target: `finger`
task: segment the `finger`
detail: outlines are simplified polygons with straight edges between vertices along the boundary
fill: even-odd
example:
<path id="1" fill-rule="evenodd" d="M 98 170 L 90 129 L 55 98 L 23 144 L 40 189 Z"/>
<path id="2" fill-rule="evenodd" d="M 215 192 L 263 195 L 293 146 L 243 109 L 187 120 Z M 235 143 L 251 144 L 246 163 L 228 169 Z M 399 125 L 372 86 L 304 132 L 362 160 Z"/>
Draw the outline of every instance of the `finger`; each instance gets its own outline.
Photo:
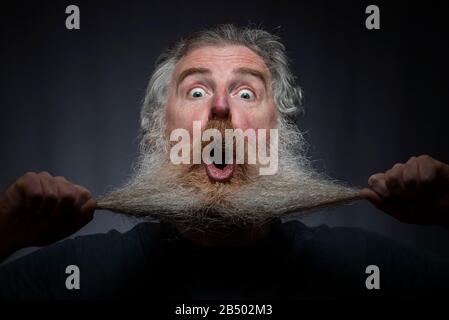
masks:
<path id="1" fill-rule="evenodd" d="M 77 195 L 77 197 L 74 205 L 77 210 L 80 210 L 85 203 L 90 199 L 92 198 L 92 197 L 91 193 L 87 189 L 83 187 L 78 185 L 74 185 L 74 188 Z"/>
<path id="2" fill-rule="evenodd" d="M 370 188 L 365 188 L 361 190 L 360 195 L 361 197 L 366 199 L 372 203 L 376 208 L 389 214 L 390 210 L 388 202 L 383 198 L 376 192 Z"/>
<path id="3" fill-rule="evenodd" d="M 96 201 L 92 198 L 91 198 L 84 204 L 76 216 L 72 218 L 74 219 L 70 221 L 69 225 L 67 225 L 67 228 L 72 232 L 74 232 L 78 230 L 90 222 L 93 218 L 94 212 L 96 205 Z"/>
<path id="4" fill-rule="evenodd" d="M 385 177 L 385 173 L 380 173 L 372 175 L 369 179 L 368 183 L 371 189 L 377 193 L 381 198 L 385 199 L 389 197 L 390 193 L 386 185 Z"/>
<path id="5" fill-rule="evenodd" d="M 407 191 L 407 192 L 414 193 L 416 192 L 418 186 L 418 182 L 420 178 L 419 174 L 418 161 L 416 157 L 411 157 L 404 166 L 403 176 L 403 180 L 404 186 Z"/>
<path id="6" fill-rule="evenodd" d="M 436 166 L 438 175 L 442 177 L 443 179 L 443 181 L 449 181 L 449 165 L 435 159 L 434 158 L 434 162 Z"/>
<path id="7" fill-rule="evenodd" d="M 11 211 L 14 212 L 19 211 L 21 207 L 25 207 L 26 200 L 24 192 L 18 186 L 18 182 L 15 182 L 7 188 L 5 192 L 0 195 L 0 203 L 2 206 L 0 209 L 3 212 L 7 212 Z"/>
<path id="8" fill-rule="evenodd" d="M 401 196 L 404 192 L 404 187 L 402 173 L 403 175 L 404 165 L 399 163 L 394 165 L 392 169 L 388 170 L 385 174 L 385 179 L 386 185 L 390 193 L 390 195 L 395 196 Z"/>
<path id="9" fill-rule="evenodd" d="M 437 174 L 437 166 L 434 160 L 434 159 L 427 155 L 423 155 L 418 157 L 419 182 L 420 186 L 426 186 L 430 184 L 435 181 Z"/>
<path id="10" fill-rule="evenodd" d="M 97 204 L 95 200 L 96 199 L 91 198 L 82 206 L 81 211 L 81 215 L 85 224 L 86 224 L 92 220 L 93 218 L 94 212 L 96 208 Z"/>
<path id="11" fill-rule="evenodd" d="M 48 172 L 43 172 L 38 174 L 41 185 L 43 192 L 43 198 L 39 213 L 41 215 L 46 215 L 50 216 L 58 202 L 58 189 L 56 184 L 51 176 Z"/>
<path id="12" fill-rule="evenodd" d="M 379 205 L 383 202 L 383 200 L 375 191 L 370 188 L 365 188 L 360 191 L 360 196 L 365 199 L 370 201 L 372 203 L 377 207 Z"/>
<path id="13" fill-rule="evenodd" d="M 65 178 L 61 177 L 56 177 L 55 180 L 57 184 L 59 201 L 53 212 L 53 217 L 57 217 L 62 218 L 70 216 L 73 212 L 73 205 L 76 199 L 74 191 L 70 184 Z"/>
<path id="14" fill-rule="evenodd" d="M 17 185 L 18 190 L 23 194 L 26 208 L 28 212 L 34 212 L 38 211 L 42 202 L 42 187 L 36 173 L 32 172 L 28 172 L 18 180 Z"/>

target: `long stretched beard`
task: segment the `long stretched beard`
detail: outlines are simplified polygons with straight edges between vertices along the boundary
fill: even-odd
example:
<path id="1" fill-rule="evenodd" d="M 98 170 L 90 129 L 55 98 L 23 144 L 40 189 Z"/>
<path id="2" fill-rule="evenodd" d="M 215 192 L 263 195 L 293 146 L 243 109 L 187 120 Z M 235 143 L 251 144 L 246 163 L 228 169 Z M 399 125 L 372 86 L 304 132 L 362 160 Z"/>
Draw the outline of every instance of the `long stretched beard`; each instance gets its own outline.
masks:
<path id="1" fill-rule="evenodd" d="M 258 165 L 237 165 L 231 179 L 226 182 L 215 182 L 210 180 L 203 165 L 173 165 L 169 159 L 166 145 L 143 153 L 136 167 L 136 171 L 132 179 L 122 187 L 99 198 L 97 204 L 98 208 L 107 209 L 133 216 L 153 218 L 170 223 L 180 224 L 184 227 L 206 232 L 225 232 L 264 223 L 272 219 L 285 216 L 289 214 L 309 212 L 323 208 L 352 202 L 359 199 L 359 191 L 336 182 L 315 171 L 311 166 L 309 160 L 297 153 L 301 151 L 302 137 L 297 129 L 287 126 L 279 129 L 281 140 L 279 146 L 279 168 L 277 174 L 264 176 L 258 174 Z M 230 125 L 217 123 L 216 127 L 221 131 Z"/>

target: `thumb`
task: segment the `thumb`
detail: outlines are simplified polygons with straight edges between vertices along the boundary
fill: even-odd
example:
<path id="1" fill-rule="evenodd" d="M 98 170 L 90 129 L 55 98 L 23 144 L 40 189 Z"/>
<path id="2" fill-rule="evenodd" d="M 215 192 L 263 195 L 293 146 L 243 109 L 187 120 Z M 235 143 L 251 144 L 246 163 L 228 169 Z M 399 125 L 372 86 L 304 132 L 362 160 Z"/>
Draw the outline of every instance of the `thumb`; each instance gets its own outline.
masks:
<path id="1" fill-rule="evenodd" d="M 85 202 L 81 208 L 80 212 L 82 217 L 83 217 L 83 221 L 86 221 L 86 223 L 92 220 L 94 212 L 97 206 L 97 204 L 94 198 L 90 198 L 86 203 Z"/>
<path id="2" fill-rule="evenodd" d="M 439 173 L 440 174 L 447 179 L 449 179 L 449 165 L 435 159 L 433 160 L 436 162 L 437 170 Z"/>
<path id="3" fill-rule="evenodd" d="M 360 197 L 369 201 L 377 208 L 385 212 L 386 206 L 385 202 L 381 196 L 372 189 L 368 187 L 366 187 L 360 191 Z"/>

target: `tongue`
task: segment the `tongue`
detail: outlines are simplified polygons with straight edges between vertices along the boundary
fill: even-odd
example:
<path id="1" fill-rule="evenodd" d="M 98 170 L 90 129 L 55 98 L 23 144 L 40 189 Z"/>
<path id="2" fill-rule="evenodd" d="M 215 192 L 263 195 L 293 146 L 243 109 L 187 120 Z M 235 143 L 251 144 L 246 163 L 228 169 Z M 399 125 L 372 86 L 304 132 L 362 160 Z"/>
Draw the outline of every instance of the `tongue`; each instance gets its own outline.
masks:
<path id="1" fill-rule="evenodd" d="M 214 164 L 208 164 L 210 165 L 206 165 L 206 169 L 208 176 L 212 179 L 216 181 L 225 181 L 229 180 L 232 176 L 234 169 L 234 164 L 227 164 L 222 167 L 221 165 L 219 166 L 223 168 L 219 168 Z"/>

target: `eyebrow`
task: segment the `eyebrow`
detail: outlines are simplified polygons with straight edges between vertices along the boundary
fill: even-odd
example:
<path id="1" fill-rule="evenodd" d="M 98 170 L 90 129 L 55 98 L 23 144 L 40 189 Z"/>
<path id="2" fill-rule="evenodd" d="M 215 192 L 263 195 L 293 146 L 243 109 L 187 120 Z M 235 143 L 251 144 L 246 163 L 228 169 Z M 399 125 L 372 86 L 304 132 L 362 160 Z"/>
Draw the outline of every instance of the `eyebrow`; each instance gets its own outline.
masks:
<path id="1" fill-rule="evenodd" d="M 250 75 L 255 77 L 262 81 L 265 87 L 266 90 L 267 86 L 267 79 L 266 75 L 262 72 L 256 69 L 246 67 L 242 67 L 233 70 L 233 73 L 241 75 Z"/>
<path id="2" fill-rule="evenodd" d="M 178 77 L 177 84 L 176 86 L 178 87 L 181 82 L 187 77 L 196 74 L 203 74 L 201 75 L 207 74 L 211 74 L 211 72 L 209 69 L 205 68 L 191 67 L 193 68 L 189 68 L 181 72 L 180 76 Z"/>
<path id="3" fill-rule="evenodd" d="M 245 67 L 242 67 L 235 69 L 232 71 L 234 74 L 243 75 L 250 75 L 255 77 L 262 81 L 265 87 L 266 90 L 267 86 L 267 79 L 266 75 L 262 72 L 256 69 Z M 181 72 L 176 83 L 176 87 L 179 87 L 180 84 L 183 80 L 189 76 L 197 74 L 204 75 L 209 75 L 212 73 L 209 69 L 201 67 L 193 67 L 185 70 Z"/>

